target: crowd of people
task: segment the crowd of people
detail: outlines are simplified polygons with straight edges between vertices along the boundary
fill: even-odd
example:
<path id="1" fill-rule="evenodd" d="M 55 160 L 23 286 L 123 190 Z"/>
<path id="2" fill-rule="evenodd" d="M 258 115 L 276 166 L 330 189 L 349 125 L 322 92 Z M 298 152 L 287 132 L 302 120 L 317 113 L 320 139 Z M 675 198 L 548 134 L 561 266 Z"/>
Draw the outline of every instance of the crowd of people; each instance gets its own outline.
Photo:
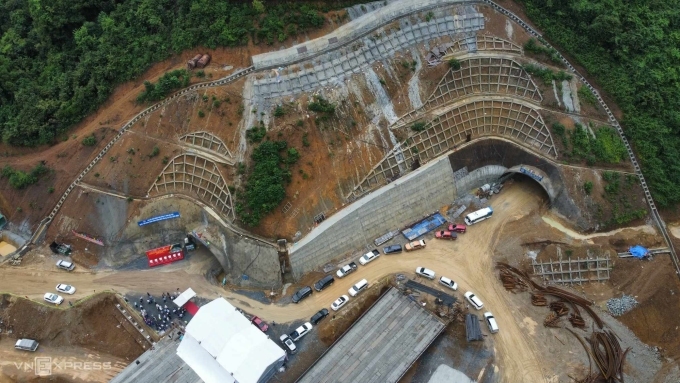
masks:
<path id="1" fill-rule="evenodd" d="M 139 310 L 147 326 L 154 328 L 158 333 L 163 333 L 172 327 L 174 321 L 179 321 L 178 325 L 185 326 L 188 322 L 183 319 L 187 314 L 185 309 L 175 305 L 172 301 L 180 295 L 179 287 L 174 293 L 162 293 L 161 298 L 157 300 L 154 296 L 147 292 L 146 298 L 143 296 L 139 297 L 139 301 L 134 301 L 133 305 L 135 309 Z M 126 297 L 124 301 L 129 302 Z"/>

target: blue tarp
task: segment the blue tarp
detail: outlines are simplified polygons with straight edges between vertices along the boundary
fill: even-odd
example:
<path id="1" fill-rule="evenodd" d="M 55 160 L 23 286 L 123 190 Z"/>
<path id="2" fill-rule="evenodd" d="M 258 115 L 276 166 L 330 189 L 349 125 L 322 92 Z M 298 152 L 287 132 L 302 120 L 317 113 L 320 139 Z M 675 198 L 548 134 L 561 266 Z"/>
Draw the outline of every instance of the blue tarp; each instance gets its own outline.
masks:
<path id="1" fill-rule="evenodd" d="M 403 230 L 402 233 L 409 241 L 411 241 L 435 229 L 440 226 L 446 222 L 445 218 L 439 213 L 435 213 L 435 214 L 417 223 L 410 228 Z"/>
<path id="2" fill-rule="evenodd" d="M 638 258 L 642 258 L 648 255 L 648 249 L 639 245 L 629 247 L 629 251 L 634 257 Z"/>
<path id="3" fill-rule="evenodd" d="M 139 221 L 138 222 L 138 226 L 144 226 L 153 223 L 169 219 L 177 218 L 181 217 L 179 212 L 172 212 L 170 213 L 153 217 L 145 220 Z"/>

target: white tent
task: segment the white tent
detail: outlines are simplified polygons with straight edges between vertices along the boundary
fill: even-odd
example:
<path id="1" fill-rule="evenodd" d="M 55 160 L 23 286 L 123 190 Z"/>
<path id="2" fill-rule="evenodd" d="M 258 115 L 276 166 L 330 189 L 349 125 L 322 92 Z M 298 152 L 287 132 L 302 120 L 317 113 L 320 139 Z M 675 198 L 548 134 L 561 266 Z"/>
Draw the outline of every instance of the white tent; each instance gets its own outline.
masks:
<path id="1" fill-rule="evenodd" d="M 196 293 L 190 288 L 187 289 L 187 290 L 183 292 L 175 299 L 173 301 L 178 307 L 182 307 L 183 306 L 192 298 L 196 296 Z"/>
<path id="2" fill-rule="evenodd" d="M 265 372 L 269 370 L 272 365 L 279 364 L 285 359 L 285 352 L 224 299 L 219 298 L 201 307 L 197 314 L 188 324 L 185 335 L 176 353 L 199 375 L 205 383 L 257 383 Z"/>

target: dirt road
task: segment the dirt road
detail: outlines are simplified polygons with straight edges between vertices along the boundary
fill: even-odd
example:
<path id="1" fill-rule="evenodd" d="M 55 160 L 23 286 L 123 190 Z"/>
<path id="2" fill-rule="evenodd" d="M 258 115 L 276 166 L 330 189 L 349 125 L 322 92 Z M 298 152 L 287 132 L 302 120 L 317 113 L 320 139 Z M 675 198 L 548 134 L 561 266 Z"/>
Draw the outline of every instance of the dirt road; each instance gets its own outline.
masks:
<path id="1" fill-rule="evenodd" d="M 428 267 L 437 273 L 454 279 L 460 286 L 456 294 L 461 300 L 463 292 L 470 290 L 476 293 L 485 304 L 484 310 L 493 311 L 502 330 L 494 337 L 499 373 L 505 382 L 544 382 L 539 365 L 540 359 L 524 323 L 524 318 L 514 317 L 513 306 L 503 298 L 506 294 L 493 272 L 492 254 L 505 226 L 522 217 L 538 210 L 541 201 L 533 191 L 518 187 L 511 187 L 493 199 L 494 217 L 472 227 L 456 241 L 429 241 L 426 249 L 415 252 L 396 255 L 383 255 L 375 261 L 366 266 L 362 266 L 353 274 L 343 279 L 337 279 L 334 285 L 296 305 L 266 305 L 210 284 L 204 278 L 201 265 L 207 261 L 198 257 L 194 263 L 141 271 L 74 272 L 68 273 L 57 270 L 35 270 L 35 268 L 6 266 L 0 269 L 0 290 L 40 300 L 45 292 L 52 291 L 57 283 L 68 283 L 78 287 L 78 292 L 72 298 L 80 298 L 96 291 L 113 290 L 121 293 L 134 292 L 150 292 L 154 294 L 192 287 L 199 296 L 210 298 L 221 296 L 252 313 L 271 321 L 284 322 L 309 317 L 322 307 L 328 307 L 339 295 L 346 294 L 348 288 L 358 280 L 365 278 L 374 283 L 390 274 L 402 272 L 413 278 L 416 266 Z M 435 286 L 434 282 L 427 281 L 423 282 Z"/>

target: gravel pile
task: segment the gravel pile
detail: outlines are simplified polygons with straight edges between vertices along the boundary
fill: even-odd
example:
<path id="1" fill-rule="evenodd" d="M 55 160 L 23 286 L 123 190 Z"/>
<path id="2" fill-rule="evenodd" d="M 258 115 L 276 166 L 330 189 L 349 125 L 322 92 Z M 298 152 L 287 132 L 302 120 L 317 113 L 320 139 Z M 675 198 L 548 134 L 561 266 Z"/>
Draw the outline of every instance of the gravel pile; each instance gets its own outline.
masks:
<path id="1" fill-rule="evenodd" d="M 631 310 L 638 304 L 634 297 L 623 294 L 621 298 L 612 298 L 607 301 L 607 307 L 609 311 L 613 316 L 618 317 Z"/>

